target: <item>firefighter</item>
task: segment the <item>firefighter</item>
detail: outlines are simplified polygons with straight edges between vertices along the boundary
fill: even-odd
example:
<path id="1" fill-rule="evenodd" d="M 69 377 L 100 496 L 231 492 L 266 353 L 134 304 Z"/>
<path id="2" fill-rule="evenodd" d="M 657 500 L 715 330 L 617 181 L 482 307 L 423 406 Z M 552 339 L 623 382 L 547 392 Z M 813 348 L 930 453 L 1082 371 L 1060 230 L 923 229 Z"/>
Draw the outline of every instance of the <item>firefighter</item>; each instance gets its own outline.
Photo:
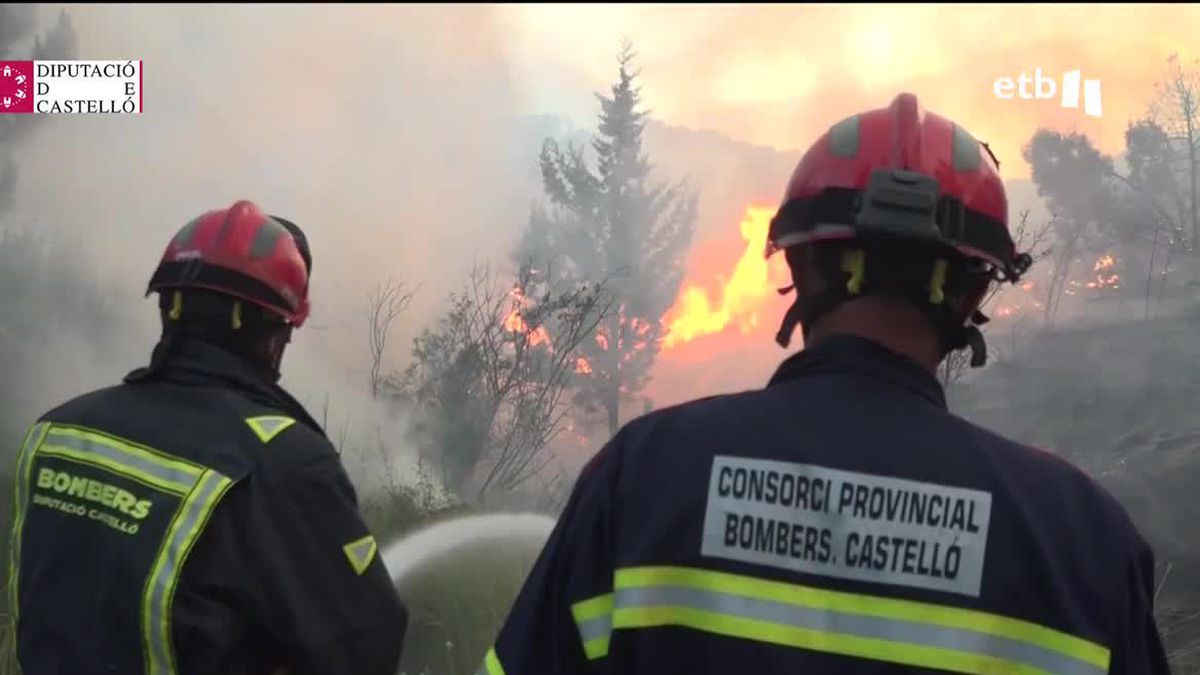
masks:
<path id="1" fill-rule="evenodd" d="M 17 656 L 26 675 L 394 675 L 408 616 L 357 508 L 356 494 L 331 443 L 303 407 L 277 384 L 284 348 L 309 314 L 308 290 L 312 261 L 306 239 L 294 223 L 264 213 L 247 200 L 228 208 L 205 213 L 184 226 L 169 244 L 146 292 L 158 292 L 163 332 L 147 367 L 133 371 L 121 384 L 84 395 L 43 415 L 27 433 L 18 458 L 9 589 Z"/>
<path id="2" fill-rule="evenodd" d="M 777 340 L 786 347 L 794 326 L 801 326 L 806 348 L 785 360 L 765 389 L 713 397 L 651 413 L 628 424 L 590 461 L 479 671 L 490 675 L 602 673 L 981 673 L 1162 674 L 1169 672 L 1153 615 L 1153 554 L 1118 503 L 1082 472 L 1056 456 L 1010 441 L 950 414 L 935 369 L 952 350 L 971 349 L 975 366 L 984 362 L 979 305 L 995 282 L 1016 282 L 1030 265 L 1008 233 L 1006 196 L 994 157 L 961 126 L 920 108 L 913 94 L 901 94 L 888 107 L 855 115 L 832 126 L 802 157 L 771 226 L 769 251 L 784 250 L 797 295 Z"/>

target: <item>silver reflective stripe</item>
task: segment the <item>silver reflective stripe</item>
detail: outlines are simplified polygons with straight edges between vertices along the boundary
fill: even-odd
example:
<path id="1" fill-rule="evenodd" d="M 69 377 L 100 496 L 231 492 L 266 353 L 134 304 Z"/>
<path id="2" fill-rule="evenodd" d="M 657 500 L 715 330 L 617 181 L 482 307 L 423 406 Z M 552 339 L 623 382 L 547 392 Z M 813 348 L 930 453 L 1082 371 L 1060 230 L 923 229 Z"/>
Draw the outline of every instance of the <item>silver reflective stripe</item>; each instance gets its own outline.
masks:
<path id="1" fill-rule="evenodd" d="M 986 633 L 925 623 L 819 609 L 712 591 L 670 586 L 652 586 L 631 588 L 618 588 L 615 593 L 615 610 L 618 615 L 625 609 L 668 607 L 686 608 L 830 634 L 885 640 L 908 645 L 938 648 L 999 659 L 1016 664 L 1022 664 L 1060 675 L 1105 675 L 1106 669 L 1036 645 Z"/>
<path id="2" fill-rule="evenodd" d="M 171 639 L 170 620 L 171 604 L 179 571 L 196 538 L 217 502 L 232 483 L 230 479 L 213 470 L 203 472 L 193 491 L 184 499 L 169 528 L 148 579 L 143 597 L 143 628 L 146 640 L 147 675 L 172 675 L 176 673 Z"/>
<path id="3" fill-rule="evenodd" d="M 68 428 L 55 427 L 50 430 L 45 442 L 52 455 L 54 448 L 61 448 L 99 458 L 117 466 L 149 478 L 163 487 L 182 494 L 189 492 L 199 478 L 202 470 L 182 463 L 169 460 L 159 460 L 147 451 L 125 445 L 115 440 L 110 440 L 96 434 Z"/>
<path id="4" fill-rule="evenodd" d="M 571 604 L 571 614 L 575 621 L 586 657 L 590 660 L 598 659 L 607 655 L 612 627 L 613 594 L 610 592 Z"/>
<path id="5" fill-rule="evenodd" d="M 600 639 L 609 638 L 612 630 L 612 614 L 607 614 L 579 623 L 578 628 L 582 640 L 585 644 L 594 640 Z"/>
<path id="6" fill-rule="evenodd" d="M 22 533 L 28 502 L 31 477 L 31 468 L 37 449 L 50 425 L 44 422 L 35 425 L 30 429 L 19 452 L 14 479 L 14 506 L 12 527 L 10 537 L 9 597 L 11 626 L 14 632 L 19 611 L 18 583 Z"/>

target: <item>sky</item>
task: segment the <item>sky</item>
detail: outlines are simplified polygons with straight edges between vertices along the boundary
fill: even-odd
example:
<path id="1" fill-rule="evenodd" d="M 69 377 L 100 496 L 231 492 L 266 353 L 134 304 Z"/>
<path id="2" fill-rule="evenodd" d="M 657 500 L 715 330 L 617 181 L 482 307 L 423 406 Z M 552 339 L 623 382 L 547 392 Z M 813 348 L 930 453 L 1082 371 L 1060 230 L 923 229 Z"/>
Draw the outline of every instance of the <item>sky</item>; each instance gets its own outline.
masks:
<path id="1" fill-rule="evenodd" d="M 1142 116 L 1171 54 L 1178 52 L 1186 63 L 1199 57 L 1193 36 L 1200 34 L 1200 7 L 1192 4 L 849 4 L 677 5 L 676 4 L 510 5 L 502 7 L 499 20 L 511 31 L 505 45 L 523 101 L 532 108 L 566 108 L 577 114 L 589 113 L 591 101 L 573 94 L 584 81 L 599 89 L 611 79 L 612 56 L 622 35 L 632 40 L 641 57 L 645 98 L 655 115 L 672 124 L 720 131 L 739 139 L 781 149 L 804 148 L 840 117 L 885 105 L 900 91 L 914 92 L 925 107 L 957 121 L 994 148 L 1006 178 L 1026 178 L 1029 170 L 1019 155 L 1022 145 L 1039 125 L 1088 133 L 1105 152 L 1120 151 L 1127 122 Z M 1078 110 L 1062 109 L 1056 100 L 998 100 L 993 93 L 994 80 L 1040 69 L 1051 78 L 1073 69 L 1102 82 L 1103 116 L 1095 120 Z"/>

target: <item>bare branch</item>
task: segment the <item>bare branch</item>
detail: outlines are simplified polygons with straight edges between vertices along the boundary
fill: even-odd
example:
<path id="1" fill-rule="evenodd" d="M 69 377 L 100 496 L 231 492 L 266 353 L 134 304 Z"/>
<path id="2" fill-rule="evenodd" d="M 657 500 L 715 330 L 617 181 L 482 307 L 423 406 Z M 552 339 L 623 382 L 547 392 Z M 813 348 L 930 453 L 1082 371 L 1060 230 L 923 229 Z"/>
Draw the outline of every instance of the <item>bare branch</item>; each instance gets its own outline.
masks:
<path id="1" fill-rule="evenodd" d="M 1029 219 L 1032 211 L 1027 208 L 1020 213 L 1018 225 L 1013 229 L 1013 238 L 1015 250 L 1026 252 L 1036 261 L 1048 256 L 1051 251 L 1049 241 L 1054 232 L 1050 222 L 1044 222 L 1038 227 L 1031 226 Z M 944 387 L 949 387 L 961 379 L 969 363 L 970 355 L 967 351 L 958 350 L 948 354 L 939 366 L 938 375 Z M 993 284 L 980 304 L 980 310 L 985 310 L 1003 289 L 1002 284 Z M 985 325 L 981 330 L 987 330 Z"/>
<path id="2" fill-rule="evenodd" d="M 463 291 L 453 296 L 452 308 L 434 331 L 427 331 L 418 338 L 414 352 L 417 404 L 432 413 L 435 428 L 427 443 L 436 446 L 434 454 L 440 457 L 450 485 L 461 492 L 473 474 L 479 481 L 472 489 L 472 499 L 482 501 L 490 491 L 510 491 L 542 473 L 553 459 L 547 448 L 568 421 L 564 392 L 572 382 L 579 357 L 578 346 L 590 338 L 612 305 L 601 285 L 585 285 L 555 279 L 551 270 L 524 266 L 508 284 L 486 264 L 476 264 Z"/>
<path id="3" fill-rule="evenodd" d="M 1157 604 L 1163 588 L 1173 568 L 1173 562 L 1168 562 L 1163 576 L 1159 583 L 1154 595 L 1154 602 Z"/>
<path id="4" fill-rule="evenodd" d="M 374 289 L 369 299 L 368 306 L 369 333 L 370 381 L 372 396 L 378 399 L 387 379 L 382 373 L 382 364 L 387 344 L 388 334 L 394 322 L 408 307 L 418 289 L 408 290 L 402 282 L 394 282 L 389 280 Z"/>

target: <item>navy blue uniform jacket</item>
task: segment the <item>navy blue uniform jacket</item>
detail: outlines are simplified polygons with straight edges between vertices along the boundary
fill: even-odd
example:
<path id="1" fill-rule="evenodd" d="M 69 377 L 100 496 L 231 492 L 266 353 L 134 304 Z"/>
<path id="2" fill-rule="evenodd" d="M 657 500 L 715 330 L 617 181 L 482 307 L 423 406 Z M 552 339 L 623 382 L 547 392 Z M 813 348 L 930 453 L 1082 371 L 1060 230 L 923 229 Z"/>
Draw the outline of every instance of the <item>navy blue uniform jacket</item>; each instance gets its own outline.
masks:
<path id="1" fill-rule="evenodd" d="M 624 427 L 582 472 L 567 506 L 479 672 L 513 675 L 716 673 L 993 673 L 1164 674 L 1169 671 L 1153 616 L 1153 555 L 1119 504 L 1081 471 L 1052 454 L 1011 442 L 949 413 L 938 380 L 915 363 L 863 339 L 838 335 L 787 360 L 764 390 L 710 398 L 649 414 Z"/>
<path id="2" fill-rule="evenodd" d="M 205 342 L 184 341 L 153 377 L 87 394 L 46 413 L 30 431 L 19 458 L 10 590 L 18 656 L 25 675 L 270 675 L 285 667 L 289 675 L 393 675 L 400 656 L 408 616 L 358 509 L 357 497 L 335 450 L 315 421 L 286 392 L 258 376 L 240 359 Z"/>

